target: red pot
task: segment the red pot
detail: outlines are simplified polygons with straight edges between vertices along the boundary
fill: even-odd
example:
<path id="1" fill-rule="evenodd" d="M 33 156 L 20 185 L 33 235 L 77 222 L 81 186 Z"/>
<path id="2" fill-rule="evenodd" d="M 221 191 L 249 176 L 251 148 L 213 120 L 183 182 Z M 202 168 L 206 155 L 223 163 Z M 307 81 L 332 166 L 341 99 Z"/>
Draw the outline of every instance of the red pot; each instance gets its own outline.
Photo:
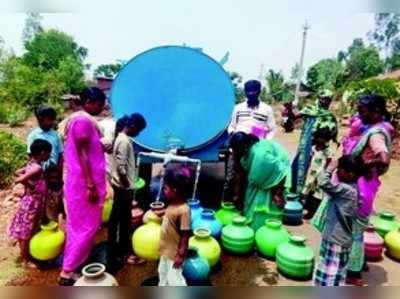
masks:
<path id="1" fill-rule="evenodd" d="M 372 225 L 370 225 L 364 233 L 364 242 L 365 254 L 367 261 L 377 261 L 383 258 L 382 257 L 382 256 L 384 248 L 384 239 L 377 233 Z"/>
<path id="2" fill-rule="evenodd" d="M 137 201 L 133 201 L 132 203 L 132 207 L 131 214 L 132 218 L 131 219 L 132 227 L 135 228 L 141 225 L 142 224 L 142 220 L 144 213 L 144 211 L 138 206 L 138 202 Z"/>

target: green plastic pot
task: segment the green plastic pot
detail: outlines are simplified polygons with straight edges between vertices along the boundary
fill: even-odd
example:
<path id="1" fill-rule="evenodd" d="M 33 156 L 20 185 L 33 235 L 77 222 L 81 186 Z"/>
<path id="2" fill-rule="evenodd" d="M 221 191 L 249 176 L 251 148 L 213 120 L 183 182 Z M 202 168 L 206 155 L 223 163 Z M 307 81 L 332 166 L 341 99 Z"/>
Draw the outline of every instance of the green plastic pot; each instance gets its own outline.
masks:
<path id="1" fill-rule="evenodd" d="M 282 222 L 278 220 L 266 220 L 265 225 L 258 229 L 255 236 L 256 247 L 259 253 L 263 256 L 271 259 L 275 259 L 278 246 L 289 241 L 290 235 L 286 229 L 282 226 Z"/>
<path id="2" fill-rule="evenodd" d="M 246 225 L 246 217 L 238 216 L 232 219 L 232 224 L 225 226 L 222 231 L 222 247 L 226 250 L 232 253 L 239 254 L 245 254 L 253 250 L 254 246 L 254 238 L 255 234 L 252 228 Z"/>
<path id="3" fill-rule="evenodd" d="M 235 217 L 240 216 L 240 212 L 237 210 L 232 202 L 222 202 L 221 207 L 216 213 L 216 217 L 220 222 L 223 226 L 228 226 L 226 225 L 232 224 L 232 221 Z"/>
<path id="4" fill-rule="evenodd" d="M 250 224 L 254 231 L 256 231 L 265 224 L 267 220 L 277 220 L 282 221 L 283 213 L 283 211 L 277 208 L 276 209 L 272 209 L 268 211 L 265 207 L 259 207 L 255 209 L 255 210 L 253 218 Z"/>
<path id="5" fill-rule="evenodd" d="M 301 236 L 292 236 L 289 241 L 278 246 L 276 256 L 278 271 L 285 276 L 292 278 L 304 280 L 312 277 L 313 270 L 314 264 L 314 255 L 313 251 L 310 247 L 306 245 L 306 238 Z"/>
<path id="6" fill-rule="evenodd" d="M 139 177 L 137 178 L 136 179 L 134 185 L 134 189 L 137 190 L 143 189 L 144 188 L 146 184 L 145 180 Z"/>
<path id="7" fill-rule="evenodd" d="M 395 215 L 389 212 L 383 212 L 376 215 L 378 216 L 373 216 L 371 219 L 371 223 L 374 227 L 377 233 L 383 238 L 390 232 L 397 229 L 398 225 L 395 218 Z"/>

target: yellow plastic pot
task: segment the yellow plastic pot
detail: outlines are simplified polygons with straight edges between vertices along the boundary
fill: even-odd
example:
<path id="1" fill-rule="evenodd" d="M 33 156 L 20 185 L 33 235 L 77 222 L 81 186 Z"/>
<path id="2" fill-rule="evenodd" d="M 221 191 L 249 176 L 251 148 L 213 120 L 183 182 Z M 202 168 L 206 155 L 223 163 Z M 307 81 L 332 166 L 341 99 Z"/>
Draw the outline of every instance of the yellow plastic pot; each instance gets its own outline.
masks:
<path id="1" fill-rule="evenodd" d="M 388 233 L 385 237 L 385 244 L 387 248 L 388 252 L 389 255 L 395 259 L 399 261 L 400 261 L 400 229 L 396 229 Z"/>
<path id="2" fill-rule="evenodd" d="M 102 223 L 108 223 L 109 220 L 111 215 L 113 203 L 113 200 L 111 198 L 107 198 L 104 203 L 102 214 Z"/>
<path id="3" fill-rule="evenodd" d="M 215 266 L 218 262 L 220 258 L 221 253 L 221 249 L 219 244 L 211 235 L 211 231 L 206 228 L 200 228 L 194 231 L 194 236 L 189 239 L 189 247 L 197 249 L 199 255 L 207 260 L 210 266 L 211 267 Z"/>
<path id="4" fill-rule="evenodd" d="M 161 235 L 161 219 L 155 215 L 149 215 L 148 222 L 137 229 L 134 233 L 132 237 L 132 241 L 133 249 L 136 255 L 143 259 L 151 261 L 155 261 L 159 259 L 159 250 Z"/>
<path id="5" fill-rule="evenodd" d="M 65 236 L 63 232 L 58 228 L 58 224 L 55 222 L 50 222 L 49 224 L 41 226 L 41 231 L 35 235 L 33 237 L 30 241 L 29 248 L 31 256 L 37 260 L 42 261 L 46 261 L 54 259 L 62 253 L 63 245 L 65 240 Z"/>

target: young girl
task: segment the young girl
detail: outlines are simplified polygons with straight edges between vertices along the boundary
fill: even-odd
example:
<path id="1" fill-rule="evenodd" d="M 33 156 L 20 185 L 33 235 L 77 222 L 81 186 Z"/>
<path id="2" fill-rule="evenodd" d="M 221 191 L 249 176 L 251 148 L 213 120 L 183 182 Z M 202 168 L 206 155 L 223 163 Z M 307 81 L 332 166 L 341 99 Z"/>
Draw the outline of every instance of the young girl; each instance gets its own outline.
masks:
<path id="1" fill-rule="evenodd" d="M 49 160 L 52 149 L 51 145 L 47 140 L 37 139 L 32 142 L 30 149 L 30 155 L 31 157 L 26 167 L 17 172 L 18 177 L 15 182 L 16 184 L 20 183 L 25 186 L 25 193 L 22 197 L 17 211 L 8 229 L 8 235 L 19 242 L 21 258 L 24 263 L 31 268 L 36 266 L 30 261 L 29 250 L 29 241 L 38 228 L 44 211 L 47 189 L 41 164 Z"/>
<path id="2" fill-rule="evenodd" d="M 319 187 L 327 194 L 329 202 L 326 217 L 326 223 L 323 230 L 319 264 L 317 265 L 314 277 L 314 285 L 321 286 L 339 286 L 344 284 L 346 277 L 346 273 L 353 241 L 353 228 L 356 216 L 356 211 L 359 204 L 359 196 L 357 188 L 357 181 L 361 173 L 358 161 L 350 156 L 342 156 L 338 162 L 332 161 L 324 172 L 319 176 Z M 332 175 L 336 168 L 338 183 L 332 183 Z"/>
<path id="3" fill-rule="evenodd" d="M 333 153 L 330 147 L 330 139 L 331 141 L 330 130 L 327 128 L 318 128 L 313 134 L 313 139 L 312 156 L 309 168 L 307 174 L 304 188 L 302 193 L 305 199 L 305 203 L 304 207 L 308 212 L 304 215 L 304 219 L 310 219 L 313 217 L 321 202 L 324 194 L 318 185 L 317 180 L 318 176 L 323 172 L 325 167 L 333 157 Z"/>
<path id="4" fill-rule="evenodd" d="M 125 116 L 118 120 L 115 133 L 115 139 L 113 143 L 113 153 L 111 161 L 111 184 L 114 191 L 114 201 L 108 228 L 108 270 L 113 274 L 122 267 L 125 261 L 130 264 L 136 264 L 144 262 L 136 257 L 128 254 L 131 252 L 131 243 L 130 239 L 131 233 L 131 209 L 133 198 L 133 192 L 136 174 L 135 163 L 135 156 L 131 138 L 138 136 L 142 130 L 146 128 L 146 122 L 142 115 L 138 114 L 134 114 L 130 116 Z"/>
<path id="5" fill-rule="evenodd" d="M 186 286 L 186 282 L 182 272 L 182 267 L 187 251 L 190 232 L 190 208 L 186 202 L 191 195 L 193 184 L 191 173 L 188 168 L 177 168 L 167 170 L 164 179 L 164 194 L 169 204 L 165 213 L 162 224 L 162 230 L 160 246 L 160 260 L 158 269 L 159 275 L 159 286 Z"/>

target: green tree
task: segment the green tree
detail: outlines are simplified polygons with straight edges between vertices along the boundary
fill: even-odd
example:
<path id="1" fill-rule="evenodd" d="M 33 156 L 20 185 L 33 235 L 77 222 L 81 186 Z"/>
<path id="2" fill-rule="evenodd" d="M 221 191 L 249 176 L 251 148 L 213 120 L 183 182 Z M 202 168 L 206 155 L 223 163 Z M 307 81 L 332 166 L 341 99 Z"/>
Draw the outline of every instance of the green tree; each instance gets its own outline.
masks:
<path id="1" fill-rule="evenodd" d="M 378 50 L 375 47 L 371 46 L 366 48 L 357 49 L 351 53 L 346 64 L 346 79 L 350 81 L 353 80 L 360 80 L 365 79 L 376 76 L 384 71 L 384 62 L 380 58 Z"/>
<path id="2" fill-rule="evenodd" d="M 399 69 L 400 69 L 400 52 L 398 53 L 394 53 L 391 57 L 387 58 L 385 63 L 388 70 L 389 71 L 393 71 Z"/>
<path id="3" fill-rule="evenodd" d="M 281 71 L 277 72 L 271 69 L 267 71 L 266 79 L 266 89 L 264 97 L 264 101 L 271 102 L 275 101 L 280 102 L 293 98 L 293 90 L 292 85 L 286 82 L 283 74 Z"/>
<path id="4" fill-rule="evenodd" d="M 244 99 L 245 98 L 244 91 L 241 85 L 242 85 L 243 80 L 242 76 L 238 73 L 233 71 L 234 72 L 229 72 L 229 75 L 232 81 L 234 87 L 235 93 L 236 103 L 242 102 Z"/>
<path id="5" fill-rule="evenodd" d="M 292 67 L 291 72 L 290 80 L 293 82 L 296 82 L 298 79 L 300 75 L 300 67 L 299 63 L 297 63 Z"/>
<path id="6" fill-rule="evenodd" d="M 359 49 L 363 49 L 366 47 L 362 38 L 355 38 L 352 43 L 348 48 L 346 51 L 339 51 L 337 55 L 337 59 L 339 62 L 343 62 L 347 60 L 352 54 L 354 52 Z"/>
<path id="7" fill-rule="evenodd" d="M 83 62 L 87 55 L 88 51 L 86 48 L 81 47 L 77 44 L 72 36 L 57 30 L 51 29 L 37 34 L 36 34 L 33 39 L 25 44 L 26 53 L 23 56 L 23 62 L 27 65 L 34 67 L 39 67 L 45 70 L 52 70 L 57 69 L 62 61 L 69 57 L 81 65 L 84 70 L 84 66 Z"/>
<path id="8" fill-rule="evenodd" d="M 32 40 L 26 43 L 26 52 L 21 58 L 14 55 L 6 55 L 6 57 L 0 60 L 0 108 L 6 115 L 6 122 L 16 124 L 22 120 L 27 116 L 27 112 L 39 105 L 47 103 L 53 106 L 60 112 L 63 108 L 63 104 L 61 100 L 61 96 L 66 93 L 77 93 L 86 85 L 84 73 L 84 59 L 88 52 L 83 48 L 79 47 L 72 37 L 64 33 L 54 30 L 50 30 L 36 34 Z M 9 111 L 13 111 L 10 116 Z"/>
<path id="9" fill-rule="evenodd" d="M 344 68 L 342 64 L 336 59 L 330 58 L 326 58 L 328 59 L 323 59 L 314 65 L 310 67 L 307 73 L 307 84 L 313 91 L 318 92 L 323 90 L 328 89 L 332 90 L 337 88 L 343 84 Z"/>
<path id="10" fill-rule="evenodd" d="M 41 23 L 42 17 L 39 13 L 33 12 L 29 12 L 31 13 L 27 13 L 27 16 L 25 22 L 25 26 L 23 30 L 22 37 L 23 43 L 25 44 L 30 41 L 34 38 L 36 34 L 43 32 L 43 29 Z"/>
<path id="11" fill-rule="evenodd" d="M 391 56 L 394 51 L 400 46 L 400 14 L 392 13 L 379 13 L 375 15 L 375 29 L 369 32 L 368 34 L 373 43 L 376 45 L 379 50 L 383 50 L 386 57 Z"/>
<path id="12" fill-rule="evenodd" d="M 119 62 L 117 62 L 113 64 L 103 64 L 98 66 L 94 71 L 94 76 L 103 76 L 109 78 L 114 78 L 121 69 L 123 66 L 123 64 Z"/>
<path id="13" fill-rule="evenodd" d="M 368 79 L 369 80 L 355 81 L 351 82 L 346 88 L 346 91 L 351 94 L 350 99 L 355 107 L 356 100 L 362 95 L 375 94 L 379 94 L 386 98 L 387 102 L 388 112 L 392 115 L 394 124 L 397 129 L 400 129 L 400 91 L 396 81 L 392 80 L 388 80 Z"/>

